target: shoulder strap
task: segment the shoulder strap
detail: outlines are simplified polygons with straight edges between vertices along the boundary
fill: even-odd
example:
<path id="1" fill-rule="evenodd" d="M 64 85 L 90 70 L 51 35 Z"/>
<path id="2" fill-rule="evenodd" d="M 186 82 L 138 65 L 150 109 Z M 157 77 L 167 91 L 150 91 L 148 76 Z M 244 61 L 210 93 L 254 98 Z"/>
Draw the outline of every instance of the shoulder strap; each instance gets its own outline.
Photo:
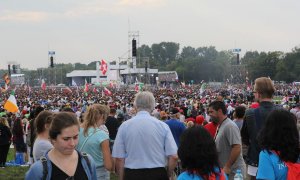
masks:
<path id="1" fill-rule="evenodd" d="M 42 180 L 46 180 L 48 175 L 48 171 L 47 162 L 48 161 L 46 157 L 45 156 L 41 156 L 40 159 L 41 162 L 43 167 L 43 175 Z M 86 162 L 88 166 L 90 172 L 92 175 L 92 170 L 89 158 L 88 157 L 87 153 L 83 152 L 81 153 L 79 153 L 83 158 Z"/>
<path id="2" fill-rule="evenodd" d="M 87 153 L 83 152 L 80 153 L 82 157 L 83 157 L 87 164 L 90 172 L 92 175 L 92 170 L 89 158 L 88 157 Z"/>
<path id="3" fill-rule="evenodd" d="M 47 159 L 45 156 L 41 156 L 40 159 L 41 162 L 43 167 L 43 176 L 42 180 L 46 180 L 48 174 Z"/>
<path id="4" fill-rule="evenodd" d="M 97 132 L 101 130 L 99 129 L 96 130 L 96 131 L 88 135 L 88 136 L 83 143 L 79 150 L 81 152 L 86 143 L 89 138 Z"/>

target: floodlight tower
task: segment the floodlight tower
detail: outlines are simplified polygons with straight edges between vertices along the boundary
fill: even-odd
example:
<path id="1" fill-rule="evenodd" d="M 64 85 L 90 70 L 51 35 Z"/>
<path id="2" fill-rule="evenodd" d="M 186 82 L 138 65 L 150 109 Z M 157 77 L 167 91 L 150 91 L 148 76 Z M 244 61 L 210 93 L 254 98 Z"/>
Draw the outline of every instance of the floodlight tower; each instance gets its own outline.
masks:
<path id="1" fill-rule="evenodd" d="M 235 54 L 236 54 L 236 64 L 232 64 L 231 67 L 231 71 L 229 72 L 233 73 L 231 75 L 231 82 L 235 84 L 240 83 L 245 83 L 246 73 L 245 66 L 240 63 L 240 55 L 241 49 L 239 48 L 234 48 L 236 49 L 232 49 L 232 53 Z"/>
<path id="2" fill-rule="evenodd" d="M 129 84 L 132 84 L 132 80 L 131 69 L 132 68 L 134 72 L 132 73 L 136 73 L 136 69 L 137 51 L 137 47 L 139 47 L 139 31 L 128 31 L 128 52 L 132 52 L 133 53 L 128 53 L 128 62 L 127 60 L 128 67 L 130 72 L 128 73 L 130 74 L 129 81 L 130 81 Z M 131 65 L 132 63 L 132 67 Z"/>
<path id="3" fill-rule="evenodd" d="M 131 52 L 133 53 L 128 53 L 128 59 L 131 60 L 133 68 L 134 69 L 136 69 L 137 52 L 137 47 L 139 47 L 139 31 L 129 31 L 128 34 L 128 52 L 132 51 Z"/>

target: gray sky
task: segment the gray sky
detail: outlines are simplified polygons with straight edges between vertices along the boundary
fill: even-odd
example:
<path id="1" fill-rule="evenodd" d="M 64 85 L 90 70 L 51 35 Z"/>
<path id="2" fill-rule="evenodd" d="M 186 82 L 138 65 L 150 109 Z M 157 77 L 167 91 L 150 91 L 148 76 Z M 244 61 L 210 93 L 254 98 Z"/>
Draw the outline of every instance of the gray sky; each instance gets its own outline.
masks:
<path id="1" fill-rule="evenodd" d="M 56 63 L 72 63 L 79 62 L 87 64 L 92 61 L 104 59 L 108 61 L 117 60 L 119 56 L 127 57 L 126 53 L 128 49 L 128 30 L 140 32 L 139 45 L 145 44 L 150 45 L 164 41 L 170 41 L 180 43 L 181 48 L 185 46 L 199 47 L 213 45 L 218 50 L 227 50 L 235 48 L 241 48 L 243 52 L 251 50 L 266 51 L 280 51 L 289 52 L 293 48 L 300 45 L 300 0 L 294 0 L 165 0 L 28 0 L 24 1 L 16 0 L 0 0 L 0 69 L 6 69 L 9 62 L 17 62 L 23 67 L 31 69 L 48 66 L 48 50 L 56 51 Z"/>

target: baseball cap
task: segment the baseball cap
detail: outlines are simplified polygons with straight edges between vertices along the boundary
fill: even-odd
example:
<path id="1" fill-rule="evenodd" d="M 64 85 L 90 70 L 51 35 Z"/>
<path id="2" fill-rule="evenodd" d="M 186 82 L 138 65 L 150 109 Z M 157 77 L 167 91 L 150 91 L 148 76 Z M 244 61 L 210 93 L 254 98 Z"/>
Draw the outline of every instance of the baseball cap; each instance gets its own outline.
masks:
<path id="1" fill-rule="evenodd" d="M 171 109 L 170 114 L 175 114 L 179 113 L 179 109 L 177 108 L 172 108 L 172 111 Z"/>

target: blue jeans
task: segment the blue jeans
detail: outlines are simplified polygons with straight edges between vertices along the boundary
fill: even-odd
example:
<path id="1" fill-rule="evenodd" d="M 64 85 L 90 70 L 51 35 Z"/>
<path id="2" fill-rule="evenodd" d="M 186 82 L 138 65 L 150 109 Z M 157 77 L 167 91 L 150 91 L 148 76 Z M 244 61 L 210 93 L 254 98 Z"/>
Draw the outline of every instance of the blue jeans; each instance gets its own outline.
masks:
<path id="1" fill-rule="evenodd" d="M 110 180 L 110 172 L 105 169 L 103 165 L 102 167 L 97 167 L 96 169 L 97 179 L 100 180 Z"/>

